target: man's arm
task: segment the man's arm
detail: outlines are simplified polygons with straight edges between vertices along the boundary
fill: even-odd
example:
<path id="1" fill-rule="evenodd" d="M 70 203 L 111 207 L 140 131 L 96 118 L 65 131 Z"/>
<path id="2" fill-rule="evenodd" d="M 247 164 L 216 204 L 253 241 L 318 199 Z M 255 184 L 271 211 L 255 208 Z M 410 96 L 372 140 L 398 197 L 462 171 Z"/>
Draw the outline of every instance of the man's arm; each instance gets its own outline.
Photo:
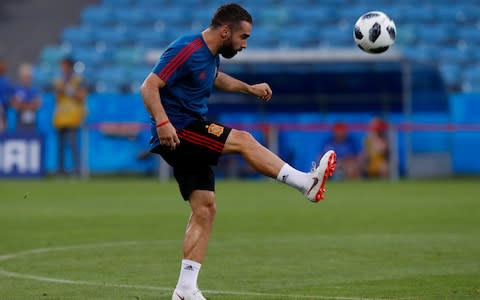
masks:
<path id="1" fill-rule="evenodd" d="M 244 82 L 234 78 L 223 72 L 218 72 L 217 76 L 215 80 L 215 87 L 220 90 L 228 92 L 233 92 L 249 94 L 257 97 L 265 101 L 269 101 L 272 95 L 272 91 L 267 83 L 262 83 L 253 85 L 249 85 Z"/>
<path id="2" fill-rule="evenodd" d="M 157 74 L 150 73 L 144 81 L 140 89 L 141 94 L 147 111 L 151 114 L 155 121 L 161 127 L 157 127 L 157 133 L 161 144 L 167 146 L 173 149 L 180 143 L 180 141 L 172 124 L 168 122 L 168 117 L 161 102 L 159 89 L 165 87 L 165 82 L 156 75 Z"/>

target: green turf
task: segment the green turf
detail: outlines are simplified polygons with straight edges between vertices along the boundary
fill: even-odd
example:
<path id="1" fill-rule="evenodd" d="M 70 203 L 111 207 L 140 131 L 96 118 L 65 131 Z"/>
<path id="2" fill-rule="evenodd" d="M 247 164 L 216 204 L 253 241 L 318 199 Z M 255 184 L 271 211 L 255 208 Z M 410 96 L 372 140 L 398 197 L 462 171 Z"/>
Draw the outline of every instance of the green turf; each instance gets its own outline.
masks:
<path id="1" fill-rule="evenodd" d="M 250 182 L 219 182 L 217 190 L 217 218 L 208 254 L 200 275 L 199 283 L 208 299 L 385 299 L 480 299 L 480 182 L 474 178 L 469 180 L 434 181 L 330 183 L 328 187 L 327 200 L 318 204 L 307 203 L 299 193 L 272 181 Z M 96 179 L 87 182 L 63 180 L 35 181 L 0 181 L 0 299 L 168 299 L 178 277 L 182 238 L 190 208 L 180 199 L 175 183 L 160 183 L 153 180 Z"/>

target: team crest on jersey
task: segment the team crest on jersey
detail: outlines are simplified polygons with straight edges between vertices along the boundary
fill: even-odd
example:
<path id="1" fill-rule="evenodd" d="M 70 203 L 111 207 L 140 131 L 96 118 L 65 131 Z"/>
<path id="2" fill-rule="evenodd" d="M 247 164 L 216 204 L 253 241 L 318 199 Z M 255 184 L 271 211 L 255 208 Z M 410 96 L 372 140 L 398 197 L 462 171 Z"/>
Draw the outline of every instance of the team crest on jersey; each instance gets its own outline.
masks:
<path id="1" fill-rule="evenodd" d="M 199 73 L 198 78 L 201 80 L 205 80 L 207 76 L 205 71 L 203 71 Z"/>
<path id="2" fill-rule="evenodd" d="M 208 133 L 212 134 L 218 137 L 223 133 L 224 129 L 224 127 L 213 123 L 208 126 Z"/>

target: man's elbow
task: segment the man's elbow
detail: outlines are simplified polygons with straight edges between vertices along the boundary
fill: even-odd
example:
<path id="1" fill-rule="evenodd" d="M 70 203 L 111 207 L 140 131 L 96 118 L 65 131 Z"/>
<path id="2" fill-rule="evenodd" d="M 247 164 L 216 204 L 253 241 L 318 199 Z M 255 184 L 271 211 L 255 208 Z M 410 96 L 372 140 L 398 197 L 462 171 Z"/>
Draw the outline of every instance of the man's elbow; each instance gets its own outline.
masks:
<path id="1" fill-rule="evenodd" d="M 149 85 L 146 80 L 141 84 L 140 89 L 140 94 L 141 94 L 143 98 L 145 98 L 147 93 L 148 93 L 149 88 L 150 89 Z"/>

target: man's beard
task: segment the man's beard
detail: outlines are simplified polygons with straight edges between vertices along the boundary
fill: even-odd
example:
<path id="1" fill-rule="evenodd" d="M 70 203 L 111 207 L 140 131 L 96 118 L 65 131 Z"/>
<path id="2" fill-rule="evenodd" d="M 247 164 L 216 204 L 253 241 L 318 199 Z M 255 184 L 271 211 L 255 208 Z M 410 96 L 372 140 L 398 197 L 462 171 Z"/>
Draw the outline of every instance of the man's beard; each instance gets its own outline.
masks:
<path id="1" fill-rule="evenodd" d="M 225 41 L 221 48 L 219 50 L 219 54 L 220 54 L 225 58 L 229 59 L 235 56 L 239 50 L 234 49 L 234 48 L 230 39 L 226 41 Z"/>

